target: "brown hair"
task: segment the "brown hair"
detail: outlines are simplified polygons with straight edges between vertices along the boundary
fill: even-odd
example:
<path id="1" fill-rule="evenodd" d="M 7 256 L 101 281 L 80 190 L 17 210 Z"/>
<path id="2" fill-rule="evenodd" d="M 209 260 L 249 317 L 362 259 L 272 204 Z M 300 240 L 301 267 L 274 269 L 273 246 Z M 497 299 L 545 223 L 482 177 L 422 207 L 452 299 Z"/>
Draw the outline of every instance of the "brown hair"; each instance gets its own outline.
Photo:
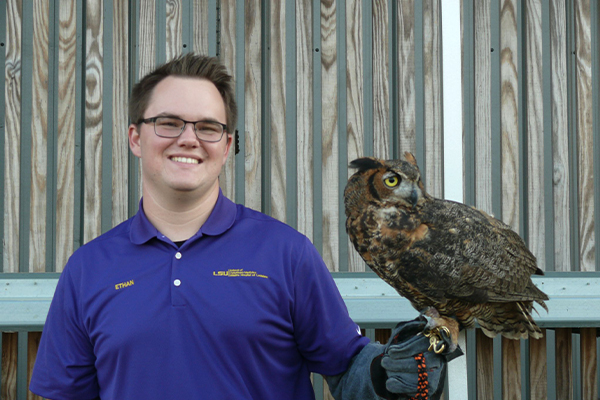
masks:
<path id="1" fill-rule="evenodd" d="M 154 89 L 158 83 L 168 76 L 188 77 L 208 80 L 215 85 L 221 95 L 225 105 L 227 132 L 234 133 L 237 116 L 237 107 L 234 94 L 233 78 L 218 58 L 195 54 L 190 52 L 180 56 L 160 66 L 145 76 L 133 87 L 129 102 L 129 115 L 131 123 L 138 124 L 144 119 L 144 114 L 147 108 Z"/>

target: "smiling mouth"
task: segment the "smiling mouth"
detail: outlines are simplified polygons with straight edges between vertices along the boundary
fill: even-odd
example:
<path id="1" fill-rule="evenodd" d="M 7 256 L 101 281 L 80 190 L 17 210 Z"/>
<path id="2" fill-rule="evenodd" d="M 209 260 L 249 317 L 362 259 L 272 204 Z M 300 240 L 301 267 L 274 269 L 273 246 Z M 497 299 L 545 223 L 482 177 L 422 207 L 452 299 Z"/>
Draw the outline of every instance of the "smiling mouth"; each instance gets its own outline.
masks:
<path id="1" fill-rule="evenodd" d="M 199 164 L 199 160 L 193 158 L 185 157 L 179 157 L 175 156 L 177 157 L 171 157 L 171 160 L 177 162 L 191 164 Z"/>

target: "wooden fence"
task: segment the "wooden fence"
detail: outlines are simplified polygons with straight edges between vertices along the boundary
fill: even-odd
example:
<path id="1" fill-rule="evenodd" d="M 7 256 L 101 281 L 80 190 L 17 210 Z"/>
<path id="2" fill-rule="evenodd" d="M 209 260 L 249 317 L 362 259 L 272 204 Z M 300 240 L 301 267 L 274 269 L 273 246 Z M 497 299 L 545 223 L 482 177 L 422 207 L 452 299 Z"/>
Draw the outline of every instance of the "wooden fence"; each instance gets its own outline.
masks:
<path id="1" fill-rule="evenodd" d="M 444 169 L 441 0 L 84 0 L 1 0 L 0 5 L 0 67 L 5 77 L 0 89 L 0 151 L 1 271 L 5 273 L 60 273 L 70 254 L 78 247 L 136 212 L 140 193 L 139 166 L 127 150 L 127 100 L 131 84 L 158 64 L 182 52 L 193 51 L 219 56 L 235 77 L 239 112 L 239 154 L 231 154 L 220 182 L 226 196 L 285 221 L 312 238 L 332 272 L 360 272 L 366 269 L 345 235 L 342 195 L 348 173 L 347 162 L 365 154 L 394 159 L 407 150 L 417 155 L 429 193 L 444 197 L 443 175 L 462 173 Z M 465 201 L 494 214 L 515 228 L 528 243 L 544 271 L 600 272 L 600 247 L 594 244 L 600 230 L 595 211 L 600 207 L 600 0 L 462 0 L 462 71 L 454 71 L 462 81 Z M 487 339 L 478 330 L 467 333 L 469 398 L 597 399 L 599 350 L 596 325 L 547 330 L 546 339 L 521 342 Z M 1 398 L 29 398 L 23 383 L 34 361 L 40 333 L 2 333 Z"/>

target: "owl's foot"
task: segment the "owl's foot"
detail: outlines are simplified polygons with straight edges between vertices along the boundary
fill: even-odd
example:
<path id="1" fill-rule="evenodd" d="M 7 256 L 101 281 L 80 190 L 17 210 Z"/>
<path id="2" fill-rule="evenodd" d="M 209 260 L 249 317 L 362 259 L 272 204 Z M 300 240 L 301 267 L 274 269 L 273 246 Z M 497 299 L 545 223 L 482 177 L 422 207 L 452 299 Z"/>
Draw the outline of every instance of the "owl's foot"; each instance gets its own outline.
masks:
<path id="1" fill-rule="evenodd" d="M 441 316 L 437 310 L 433 307 L 429 307 L 422 311 L 422 315 L 428 320 L 425 330 L 428 331 L 431 338 L 434 352 L 438 347 L 433 342 L 436 336 L 441 338 L 444 334 L 450 336 L 451 341 L 450 346 L 450 352 L 453 352 L 458 346 L 459 324 L 455 319 L 447 317 Z"/>

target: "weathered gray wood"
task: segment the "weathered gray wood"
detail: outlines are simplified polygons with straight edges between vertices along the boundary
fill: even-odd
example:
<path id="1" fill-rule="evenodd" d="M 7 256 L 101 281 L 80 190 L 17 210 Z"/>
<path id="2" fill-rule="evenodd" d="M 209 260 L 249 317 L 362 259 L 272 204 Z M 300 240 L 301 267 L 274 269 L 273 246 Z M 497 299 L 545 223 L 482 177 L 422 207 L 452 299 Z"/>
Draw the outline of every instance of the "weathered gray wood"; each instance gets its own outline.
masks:
<path id="1" fill-rule="evenodd" d="M 544 238 L 545 234 L 544 215 L 544 183 L 543 176 L 540 172 L 544 166 L 543 92 L 543 70 L 544 66 L 542 60 L 542 12 L 541 3 L 537 1 L 527 1 L 527 22 L 526 43 L 528 50 L 526 55 L 527 61 L 527 128 L 528 153 L 527 157 L 529 161 L 527 166 L 528 178 L 528 195 L 529 233 L 528 242 L 529 248 L 536 257 L 541 268 L 545 269 Z"/>
<path id="2" fill-rule="evenodd" d="M 580 271 L 596 271 L 594 252 L 595 241 L 594 232 L 594 221 L 586 216 L 594 215 L 593 186 L 593 169 L 594 155 L 593 151 L 592 98 L 591 53 L 591 33 L 589 0 L 576 0 L 574 3 L 576 44 L 575 53 L 577 112 L 576 119 L 577 133 L 579 177 L 579 202 L 578 207 L 580 214 L 579 220 L 580 224 L 579 230 L 580 240 Z"/>
<path id="3" fill-rule="evenodd" d="M 519 56 L 518 51 L 517 0 L 502 0 L 500 4 L 500 70 L 501 133 L 502 154 L 501 158 L 502 172 L 502 220 L 518 232 L 520 212 L 519 207 L 520 200 L 519 149 L 519 84 L 518 68 Z M 519 398 L 521 391 L 521 371 L 520 346 L 518 342 L 502 339 L 502 353 L 503 357 L 502 368 L 502 393 L 508 398 Z"/>
<path id="4" fill-rule="evenodd" d="M 31 133 L 32 137 L 31 146 L 31 192 L 30 215 L 29 244 L 29 258 L 28 263 L 30 272 L 40 272 L 45 270 L 46 252 L 46 213 L 47 207 L 46 202 L 47 196 L 46 191 L 52 189 L 47 187 L 47 174 L 54 171 L 48 171 L 47 159 L 48 121 L 48 38 L 49 20 L 47 0 L 42 0 L 33 4 L 33 55 L 32 98 Z"/>
<path id="5" fill-rule="evenodd" d="M 517 63 L 519 63 L 517 29 L 517 0 L 502 0 L 500 12 L 500 74 L 501 88 L 500 97 L 501 107 L 502 155 L 501 159 L 502 169 L 502 220 L 518 232 L 519 228 L 519 159 L 518 152 L 519 148 L 518 103 L 518 86 Z"/>
<path id="6" fill-rule="evenodd" d="M 128 63 L 120 62 L 128 58 L 129 47 L 128 38 L 129 23 L 127 2 L 114 1 L 113 6 L 112 63 L 112 106 L 112 205 L 112 227 L 128 218 L 128 167 L 129 153 L 127 129 L 128 128 L 129 70 Z"/>
<path id="7" fill-rule="evenodd" d="M 166 61 L 167 61 L 181 54 L 183 50 L 182 43 L 183 45 L 182 34 L 182 0 L 167 0 L 165 4 L 166 8 Z"/>
<path id="8" fill-rule="evenodd" d="M 232 76 L 237 76 L 236 63 L 236 18 L 237 4 L 236 0 L 223 0 L 221 3 L 221 39 L 220 58 Z M 235 166 L 236 161 L 243 162 L 243 154 L 235 156 L 235 131 L 240 127 L 239 135 L 244 135 L 243 127 L 245 123 L 238 118 L 237 127 L 230 127 L 228 133 L 234 137 L 234 142 L 232 146 L 226 163 L 220 178 L 220 186 L 224 194 L 231 199 L 235 199 Z M 242 105 L 238 104 L 238 108 Z"/>
<path id="9" fill-rule="evenodd" d="M 286 86 L 285 63 L 287 51 L 293 51 L 293 49 L 287 49 L 285 44 L 286 40 L 285 15 L 285 3 L 281 1 L 272 1 L 270 5 L 270 19 L 271 23 L 270 36 L 271 53 L 270 74 L 270 149 L 270 162 L 271 170 L 270 174 L 271 204 L 270 215 L 282 221 L 286 221 L 286 134 L 285 130 L 286 124 Z"/>
<path id="10" fill-rule="evenodd" d="M 490 103 L 491 91 L 491 67 L 490 44 L 491 40 L 490 25 L 490 13 L 488 1 L 475 0 L 474 4 L 475 8 L 474 16 L 475 30 L 475 80 L 476 84 L 475 97 L 475 133 L 476 199 L 475 206 L 487 212 L 492 214 L 492 204 L 491 195 L 492 191 L 491 150 L 491 107 Z"/>
<path id="11" fill-rule="evenodd" d="M 390 137 L 389 133 L 390 125 L 390 85 L 389 81 L 390 73 L 390 57 L 389 46 L 390 42 L 389 31 L 389 13 L 387 0 L 373 0 L 372 5 L 373 13 L 372 32 L 365 33 L 367 38 L 371 37 L 373 57 L 372 65 L 373 75 L 373 105 L 366 104 L 367 110 L 372 109 L 373 117 L 373 156 L 384 159 L 390 159 Z"/>
<path id="12" fill-rule="evenodd" d="M 569 168 L 568 108 L 567 71 L 567 61 L 568 53 L 566 38 L 567 25 L 565 13 L 566 9 L 565 0 L 552 0 L 550 28 L 551 26 L 552 54 L 552 118 L 554 186 L 554 214 L 555 218 L 554 225 L 555 236 L 554 251 L 555 260 L 554 271 L 571 271 L 571 239 L 572 225 L 569 219 L 569 211 L 570 207 L 569 196 L 570 179 Z M 544 263 L 541 264 L 544 269 Z"/>
<path id="13" fill-rule="evenodd" d="M 296 116 L 296 124 L 297 150 L 296 154 L 297 164 L 297 182 L 298 230 L 311 239 L 313 238 L 314 223 L 313 218 L 313 206 L 314 202 L 313 195 L 313 166 L 314 162 L 313 151 L 314 144 L 313 125 L 313 83 L 312 18 L 306 18 L 312 14 L 311 0 L 296 0 L 296 62 L 297 80 L 296 87 L 297 99 L 296 104 L 299 111 Z"/>
<path id="14" fill-rule="evenodd" d="M 397 61 L 399 74 L 398 79 L 398 91 L 399 97 L 397 106 L 399 119 L 398 124 L 398 154 L 402 155 L 406 150 L 416 155 L 416 150 L 415 131 L 416 127 L 415 102 L 415 78 L 414 45 L 414 2 L 410 0 L 397 1 L 397 22 L 398 26 L 397 31 L 398 60 Z"/>
<path id="15" fill-rule="evenodd" d="M 86 18 L 85 93 L 86 101 L 84 131 L 83 151 L 84 157 L 84 219 L 83 244 L 98 236 L 101 232 L 102 164 L 102 135 L 103 123 L 102 119 L 103 111 L 102 107 L 103 91 L 103 61 L 104 57 L 103 50 L 103 8 L 101 2 L 97 0 L 87 0 L 86 7 Z"/>
<path id="16" fill-rule="evenodd" d="M 424 165 L 426 173 L 425 180 L 427 191 L 435 197 L 443 198 L 444 188 L 443 159 L 443 134 L 442 77 L 441 31 L 441 0 L 426 0 L 423 5 L 424 19 L 423 23 L 424 37 L 423 61 L 424 71 L 425 108 L 424 112 L 425 118 L 425 150 L 426 160 L 417 160 Z"/>
<path id="17" fill-rule="evenodd" d="M 20 128 L 21 108 L 20 102 L 21 94 L 21 22 L 21 1 L 17 0 L 6 1 L 6 15 L 7 21 L 6 30 L 5 83 L 5 105 L 6 109 L 5 124 L 5 165 L 4 190 L 4 228 L 3 259 L 4 272 L 14 272 L 19 270 L 19 223 L 20 161 L 20 154 L 21 132 Z"/>
<path id="18" fill-rule="evenodd" d="M 75 143 L 76 83 L 74 78 L 76 74 L 77 32 L 76 3 L 61 2 L 59 14 L 60 21 L 58 54 L 59 59 L 58 74 L 58 105 L 57 160 L 57 173 L 56 242 L 56 270 L 61 271 L 73 251 L 74 195 Z"/>
<path id="19" fill-rule="evenodd" d="M 321 58 L 322 88 L 321 92 L 322 112 L 321 120 L 322 128 L 322 196 L 323 232 L 322 255 L 326 264 L 331 271 L 339 271 L 339 219 L 344 217 L 343 210 L 339 210 L 340 185 L 336 184 L 339 174 L 339 169 L 347 167 L 339 165 L 338 105 L 338 86 L 337 71 L 338 67 L 336 49 L 337 44 L 336 35 L 337 24 L 341 22 L 336 19 L 336 0 L 323 0 L 321 4 Z"/>
<path id="20" fill-rule="evenodd" d="M 246 3 L 245 12 L 245 101 L 245 132 L 239 132 L 245 136 L 245 205 L 256 210 L 261 210 L 261 159 L 260 155 L 262 146 L 261 115 L 260 109 L 262 96 L 261 85 L 261 6 L 260 2 Z"/>
<path id="21" fill-rule="evenodd" d="M 364 157 L 364 131 L 363 114 L 364 110 L 363 99 L 363 65 L 362 50 L 364 34 L 362 27 L 362 4 L 360 1 L 352 0 L 346 2 L 346 83 L 347 87 L 346 91 L 347 95 L 346 101 L 347 107 L 347 159 L 349 162 L 359 157 Z M 353 245 L 349 243 L 348 271 L 365 271 L 365 266 L 364 262 L 360 257 L 353 249 Z M 350 171 L 348 177 L 354 172 Z"/>
<path id="22" fill-rule="evenodd" d="M 193 22 L 194 20 L 193 29 L 193 51 L 200 54 L 209 54 L 209 25 L 208 21 L 209 15 L 209 0 L 193 0 Z"/>

